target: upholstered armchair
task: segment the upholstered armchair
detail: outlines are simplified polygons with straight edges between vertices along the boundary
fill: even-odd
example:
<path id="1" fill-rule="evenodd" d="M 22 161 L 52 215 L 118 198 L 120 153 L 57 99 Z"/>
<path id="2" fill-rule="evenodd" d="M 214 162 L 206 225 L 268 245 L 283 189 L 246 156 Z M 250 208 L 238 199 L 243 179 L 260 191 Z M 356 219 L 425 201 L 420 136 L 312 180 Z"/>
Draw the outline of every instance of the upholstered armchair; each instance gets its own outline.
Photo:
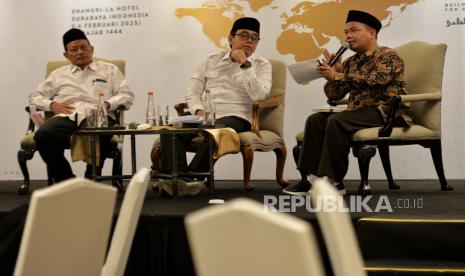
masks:
<path id="1" fill-rule="evenodd" d="M 251 131 L 239 133 L 240 141 L 240 149 L 243 159 L 243 184 L 246 191 L 254 190 L 250 180 L 253 161 L 255 151 L 269 152 L 273 151 L 277 157 L 276 172 L 276 181 L 283 188 L 287 187 L 288 183 L 283 178 L 283 173 L 287 152 L 283 137 L 284 109 L 284 104 L 286 88 L 286 65 L 281 61 L 269 59 L 272 65 L 272 76 L 273 82 L 270 97 L 264 101 L 254 102 L 252 105 L 252 127 Z M 154 171 L 158 171 L 159 145 L 159 140 L 156 139 L 151 152 L 152 168 Z M 187 104 L 181 103 L 174 106 L 179 116 L 186 115 L 187 109 Z M 195 152 L 201 143 L 201 138 L 195 138 L 187 150 L 191 152 Z"/>
<path id="2" fill-rule="evenodd" d="M 30 179 L 27 165 L 27 161 L 32 159 L 36 150 L 36 146 L 34 138 L 35 125 L 29 115 L 28 117 L 29 121 L 27 130 L 25 136 L 21 139 L 20 148 L 17 155 L 19 165 L 25 180 L 18 190 L 19 194 L 27 194 L 30 186 Z M 112 140 L 113 148 L 110 158 L 114 159 L 113 164 L 112 173 L 115 175 L 121 175 L 122 169 L 121 149 L 120 151 L 118 144 L 123 141 L 115 136 Z M 62 61 L 51 61 L 47 63 L 45 78 L 49 76 L 52 71 L 70 63 L 64 60 Z M 94 58 L 94 60 L 102 60 L 116 65 L 124 75 L 125 73 L 125 60 L 114 60 L 99 58 Z M 115 123 L 119 125 L 123 123 L 123 108 L 121 107 L 115 110 L 117 120 Z M 114 186 L 122 187 L 121 180 L 114 179 L 113 182 Z M 52 112 L 45 112 L 45 120 L 55 115 Z M 53 180 L 51 177 L 49 172 L 47 172 L 48 178 L 48 185 L 53 184 Z M 25 111 L 29 114 L 30 112 L 29 107 L 26 107 Z"/>
<path id="3" fill-rule="evenodd" d="M 393 180 L 390 163 L 389 152 L 389 146 L 417 144 L 430 149 L 433 161 L 439 179 L 441 191 L 448 191 L 453 189 L 446 181 L 443 168 L 441 144 L 441 106 L 443 69 L 447 46 L 443 44 L 435 45 L 418 41 L 413 41 L 396 48 L 397 53 L 401 56 L 405 64 L 405 77 L 408 91 L 408 95 L 403 95 L 392 99 L 391 109 L 391 116 L 395 115 L 395 108 L 399 106 L 401 101 L 411 103 L 413 111 L 413 126 L 409 128 L 395 127 L 391 125 L 392 117 L 385 126 L 363 129 L 354 134 L 352 146 L 354 155 L 358 158 L 361 180 L 358 192 L 363 195 L 371 193 L 371 187 L 368 182 L 368 174 L 370 159 L 375 155 L 377 147 L 380 156 L 390 189 L 397 189 L 401 188 Z M 303 137 L 303 131 L 296 136 L 297 144 L 293 150 L 295 161 L 298 158 Z"/>

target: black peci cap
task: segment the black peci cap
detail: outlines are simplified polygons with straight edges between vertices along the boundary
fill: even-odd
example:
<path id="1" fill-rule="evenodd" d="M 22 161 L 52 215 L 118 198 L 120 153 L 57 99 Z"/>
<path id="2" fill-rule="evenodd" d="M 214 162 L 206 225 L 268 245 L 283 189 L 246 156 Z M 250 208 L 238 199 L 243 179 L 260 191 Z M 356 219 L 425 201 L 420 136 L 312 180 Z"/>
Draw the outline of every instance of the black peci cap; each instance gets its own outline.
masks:
<path id="1" fill-rule="evenodd" d="M 375 17 L 372 15 L 368 13 L 362 11 L 354 10 L 350 10 L 347 17 L 346 23 L 351 22 L 358 22 L 363 23 L 371 27 L 376 30 L 377 34 L 379 32 L 382 26 L 381 22 Z"/>
<path id="2" fill-rule="evenodd" d="M 88 40 L 85 34 L 82 30 L 74 28 L 73 28 L 69 30 L 63 35 L 63 44 L 66 52 L 67 49 L 66 48 L 67 44 L 73 41 L 83 39 Z"/>
<path id="3" fill-rule="evenodd" d="M 230 34 L 233 35 L 235 34 L 237 30 L 241 29 L 245 29 L 249 30 L 254 31 L 258 34 L 260 33 L 260 24 L 258 20 L 254 18 L 248 17 L 242 17 L 244 18 L 237 19 L 234 23 L 231 30 Z"/>

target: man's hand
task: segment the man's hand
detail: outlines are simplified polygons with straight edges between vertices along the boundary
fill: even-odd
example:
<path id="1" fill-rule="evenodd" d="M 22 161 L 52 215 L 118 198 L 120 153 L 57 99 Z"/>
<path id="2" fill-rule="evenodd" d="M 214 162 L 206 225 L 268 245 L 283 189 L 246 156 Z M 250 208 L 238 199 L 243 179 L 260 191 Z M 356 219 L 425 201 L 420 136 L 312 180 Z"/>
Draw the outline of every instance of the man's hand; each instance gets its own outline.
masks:
<path id="1" fill-rule="evenodd" d="M 70 114 L 74 111 L 74 107 L 72 106 L 72 102 L 68 101 L 66 101 L 61 103 L 59 102 L 52 102 L 50 106 L 51 111 L 55 112 L 53 113 L 56 114 Z"/>
<path id="2" fill-rule="evenodd" d="M 233 61 L 237 63 L 242 64 L 247 60 L 247 57 L 245 53 L 242 49 L 235 49 L 231 51 L 230 56 Z"/>
<path id="3" fill-rule="evenodd" d="M 325 61 L 323 64 L 317 67 L 318 73 L 319 71 L 320 76 L 324 77 L 326 80 L 330 81 L 334 80 L 336 72 L 334 68 L 329 66 Z"/>
<path id="4" fill-rule="evenodd" d="M 336 72 L 343 72 L 343 69 L 342 58 L 340 57 L 333 66 Z M 328 64 L 331 59 L 332 56 L 334 56 L 334 54 L 331 54 L 326 48 L 325 50 L 324 48 L 323 53 L 325 59 L 325 63 L 327 63 Z"/>
<path id="5" fill-rule="evenodd" d="M 200 116 L 204 116 L 204 110 L 198 109 L 195 111 L 195 115 Z"/>

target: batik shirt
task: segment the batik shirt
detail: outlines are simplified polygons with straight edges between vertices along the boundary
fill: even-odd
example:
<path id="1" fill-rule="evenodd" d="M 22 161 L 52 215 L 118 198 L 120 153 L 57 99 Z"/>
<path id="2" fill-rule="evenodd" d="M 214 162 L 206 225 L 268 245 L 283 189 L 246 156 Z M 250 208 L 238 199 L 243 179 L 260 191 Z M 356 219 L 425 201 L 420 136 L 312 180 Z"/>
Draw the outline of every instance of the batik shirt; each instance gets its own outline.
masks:
<path id="1" fill-rule="evenodd" d="M 385 122 L 389 111 L 389 98 L 395 95 L 407 95 L 407 90 L 406 83 L 404 79 L 404 63 L 400 56 L 392 49 L 385 47 L 379 46 L 372 50 L 361 55 L 355 54 L 343 62 L 343 72 L 335 74 L 335 79 L 326 83 L 324 89 L 328 99 L 337 100 L 344 98 L 346 94 L 349 94 L 348 105 L 348 109 L 354 109 L 377 106 Z M 409 103 L 402 103 L 395 117 L 400 116 L 406 124 L 406 126 L 410 126 L 412 122 L 412 115 Z"/>

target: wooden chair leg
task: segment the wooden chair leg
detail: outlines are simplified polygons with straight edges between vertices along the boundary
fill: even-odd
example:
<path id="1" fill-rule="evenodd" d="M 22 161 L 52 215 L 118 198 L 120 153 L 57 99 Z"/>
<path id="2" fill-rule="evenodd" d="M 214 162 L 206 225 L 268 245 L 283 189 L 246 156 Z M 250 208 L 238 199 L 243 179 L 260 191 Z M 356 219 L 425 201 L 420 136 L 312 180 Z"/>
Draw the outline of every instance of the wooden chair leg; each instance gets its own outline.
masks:
<path id="1" fill-rule="evenodd" d="M 254 188 L 250 181 L 251 171 L 253 162 L 254 152 L 250 147 L 241 147 L 241 151 L 243 159 L 243 162 L 244 188 L 247 191 L 252 191 Z"/>
<path id="2" fill-rule="evenodd" d="M 276 172 L 276 178 L 277 182 L 283 189 L 287 187 L 289 184 L 286 180 L 283 179 L 283 172 L 285 164 L 287 153 L 286 147 L 283 145 L 282 147 L 276 148 L 274 150 L 277 159 Z"/>
<path id="3" fill-rule="evenodd" d="M 360 173 L 361 177 L 361 181 L 359 187 L 359 191 L 358 191 L 360 195 L 367 195 L 371 194 L 371 187 L 368 182 L 368 178 L 369 166 L 371 158 L 375 155 L 376 151 L 376 147 L 374 146 L 370 146 L 367 145 L 363 146 L 354 148 L 354 154 L 357 158 L 358 160 Z"/>
<path id="4" fill-rule="evenodd" d="M 444 172 L 442 159 L 442 155 L 441 140 L 435 140 L 431 145 L 430 149 L 434 165 L 440 182 L 441 190 L 444 191 L 449 191 L 454 190 L 452 186 L 448 185 Z"/>
<path id="5" fill-rule="evenodd" d="M 390 162 L 389 146 L 384 145 L 380 145 L 379 144 L 378 149 L 382 163 L 388 182 L 389 186 L 389 189 L 400 189 L 400 186 L 395 183 L 393 179 Z"/>
<path id="6" fill-rule="evenodd" d="M 27 161 L 31 159 L 33 155 L 33 153 L 31 154 L 25 151 L 24 149 L 20 149 L 17 154 L 17 159 L 22 173 L 24 177 L 24 182 L 20 187 L 17 192 L 21 195 L 27 195 L 29 190 L 30 183 L 30 179 L 27 166 Z"/>

